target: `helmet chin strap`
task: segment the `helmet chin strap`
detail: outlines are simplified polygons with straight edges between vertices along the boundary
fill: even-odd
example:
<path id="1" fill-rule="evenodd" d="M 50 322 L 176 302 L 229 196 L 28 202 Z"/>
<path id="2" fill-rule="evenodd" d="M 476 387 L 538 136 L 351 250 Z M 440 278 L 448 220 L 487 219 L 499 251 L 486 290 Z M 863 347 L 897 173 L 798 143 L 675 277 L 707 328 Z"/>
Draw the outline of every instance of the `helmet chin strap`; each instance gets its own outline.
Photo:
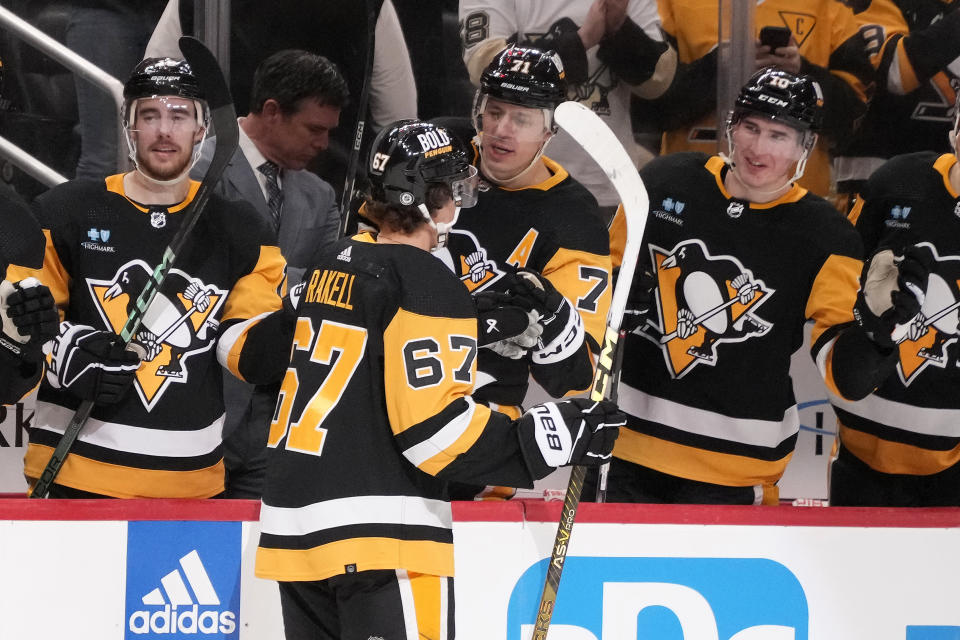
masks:
<path id="1" fill-rule="evenodd" d="M 434 252 L 445 247 L 450 231 L 457 222 L 461 208 L 460 206 L 456 206 L 452 220 L 448 222 L 437 223 L 430 214 L 426 204 L 422 203 L 418 205 L 418 209 L 421 213 L 427 222 L 437 233 L 437 242 L 431 247 L 430 251 Z"/>
<path id="2" fill-rule="evenodd" d="M 803 176 L 808 158 L 811 150 L 815 143 L 815 139 L 810 145 L 804 144 L 803 152 L 797 162 L 793 176 L 787 180 L 780 186 L 771 190 L 764 190 L 753 188 L 750 189 L 764 196 L 767 196 L 779 193 L 801 178 Z M 732 157 L 733 155 L 735 146 L 732 140 L 731 128 L 728 124 L 725 134 L 727 140 L 729 155 L 721 152 L 718 155 L 730 169 L 736 179 L 745 186 L 747 185 L 740 176 Z"/>

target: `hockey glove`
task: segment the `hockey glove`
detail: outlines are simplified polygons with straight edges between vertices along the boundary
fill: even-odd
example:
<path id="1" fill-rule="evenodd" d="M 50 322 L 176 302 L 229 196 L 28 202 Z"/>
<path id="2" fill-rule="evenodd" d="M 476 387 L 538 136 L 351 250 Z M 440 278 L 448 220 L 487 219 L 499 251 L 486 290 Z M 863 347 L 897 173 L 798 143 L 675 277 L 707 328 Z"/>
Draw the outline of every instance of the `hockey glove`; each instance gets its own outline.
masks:
<path id="1" fill-rule="evenodd" d="M 532 299 L 539 316 L 539 324 L 543 327 L 543 331 L 532 354 L 534 364 L 549 364 L 561 361 L 578 351 L 585 338 L 584 326 L 580 315 L 569 301 L 557 291 L 549 280 L 541 275 L 529 270 L 518 270 L 516 283 L 514 286 L 515 292 Z"/>
<path id="2" fill-rule="evenodd" d="M 473 296 L 478 318 L 478 346 L 485 346 L 504 340 L 523 336 L 531 325 L 536 325 L 538 314 L 533 313 L 533 302 L 525 297 L 497 291 L 483 291 Z"/>
<path id="3" fill-rule="evenodd" d="M 544 477 L 558 467 L 572 465 L 599 465 L 609 460 L 621 426 L 626 424 L 625 414 L 612 402 L 578 398 L 557 403 L 549 402 L 533 407 L 518 420 L 518 435 L 524 458 L 535 480 Z"/>
<path id="4" fill-rule="evenodd" d="M 40 362 L 43 358 L 42 345 L 56 336 L 59 325 L 59 314 L 49 289 L 34 278 L 27 278 L 14 284 L 6 280 L 0 282 L 0 317 L 2 317 L 2 333 L 0 333 L 0 350 L 27 362 Z"/>
<path id="5" fill-rule="evenodd" d="M 653 303 L 657 280 L 651 271 L 645 269 L 636 271 L 629 292 L 627 302 L 621 322 L 621 330 L 631 333 L 643 326 Z"/>
<path id="6" fill-rule="evenodd" d="M 111 332 L 98 330 L 86 325 L 73 325 L 67 321 L 60 324 L 60 335 L 54 340 L 51 367 L 47 374 L 48 380 L 53 387 L 66 389 L 79 398 L 103 405 L 113 404 L 121 400 L 134 380 L 136 372 L 140 364 L 140 359 L 134 352 L 125 350 L 119 336 Z"/>
<path id="7" fill-rule="evenodd" d="M 906 334 L 906 330 L 897 329 L 899 325 L 907 325 L 920 313 L 932 264 L 928 251 L 910 245 L 901 256 L 895 257 L 891 249 L 878 250 L 865 264 L 861 274 L 861 284 L 854 310 L 854 316 L 868 337 L 876 344 L 885 349 L 891 349 L 902 336 L 894 337 L 894 332 Z"/>

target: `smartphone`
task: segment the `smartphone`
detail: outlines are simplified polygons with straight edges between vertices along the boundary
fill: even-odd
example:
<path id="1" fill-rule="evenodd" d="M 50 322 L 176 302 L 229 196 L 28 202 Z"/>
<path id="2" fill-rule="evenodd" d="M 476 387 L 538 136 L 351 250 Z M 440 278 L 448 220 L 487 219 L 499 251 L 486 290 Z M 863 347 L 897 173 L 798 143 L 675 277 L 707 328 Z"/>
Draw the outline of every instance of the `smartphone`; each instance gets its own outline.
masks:
<path id="1" fill-rule="evenodd" d="M 769 46 L 772 52 L 781 47 L 788 46 L 792 34 L 789 28 L 777 26 L 764 26 L 760 32 L 760 41 L 761 45 Z"/>

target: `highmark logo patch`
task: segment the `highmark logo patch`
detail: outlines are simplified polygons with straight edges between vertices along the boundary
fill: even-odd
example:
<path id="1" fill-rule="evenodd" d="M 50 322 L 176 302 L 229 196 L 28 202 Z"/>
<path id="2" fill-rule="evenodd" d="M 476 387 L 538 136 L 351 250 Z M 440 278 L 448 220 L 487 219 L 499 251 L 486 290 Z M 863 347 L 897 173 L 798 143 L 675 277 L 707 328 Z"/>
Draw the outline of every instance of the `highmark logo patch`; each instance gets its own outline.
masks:
<path id="1" fill-rule="evenodd" d="M 581 640 L 807 640 L 809 617 L 807 601 L 803 588 L 790 570 L 775 561 L 760 558 L 578 557 L 566 557 L 562 586 L 552 614 L 551 638 L 556 631 L 558 638 Z M 544 559 L 528 568 L 516 583 L 509 599 L 506 635 L 507 640 L 524 640 L 532 636 L 548 560 Z"/>
<path id="2" fill-rule="evenodd" d="M 235 640 L 239 637 L 241 528 L 240 522 L 131 522 L 128 526 L 125 626 L 124 640 L 154 638 L 193 638 Z"/>

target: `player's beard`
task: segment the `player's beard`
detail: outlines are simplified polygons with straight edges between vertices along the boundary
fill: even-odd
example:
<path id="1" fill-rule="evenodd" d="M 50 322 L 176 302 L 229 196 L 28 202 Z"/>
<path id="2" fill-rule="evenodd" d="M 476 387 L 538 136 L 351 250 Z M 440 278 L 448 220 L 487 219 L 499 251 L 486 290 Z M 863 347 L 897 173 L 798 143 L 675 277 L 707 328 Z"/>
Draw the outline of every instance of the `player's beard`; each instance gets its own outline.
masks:
<path id="1" fill-rule="evenodd" d="M 186 173 L 191 163 L 193 148 L 187 149 L 179 148 L 177 152 L 174 161 L 161 165 L 158 163 L 154 163 L 150 155 L 149 151 L 143 151 L 138 145 L 137 154 L 138 169 L 148 177 L 158 181 L 166 181 L 173 180 Z"/>

